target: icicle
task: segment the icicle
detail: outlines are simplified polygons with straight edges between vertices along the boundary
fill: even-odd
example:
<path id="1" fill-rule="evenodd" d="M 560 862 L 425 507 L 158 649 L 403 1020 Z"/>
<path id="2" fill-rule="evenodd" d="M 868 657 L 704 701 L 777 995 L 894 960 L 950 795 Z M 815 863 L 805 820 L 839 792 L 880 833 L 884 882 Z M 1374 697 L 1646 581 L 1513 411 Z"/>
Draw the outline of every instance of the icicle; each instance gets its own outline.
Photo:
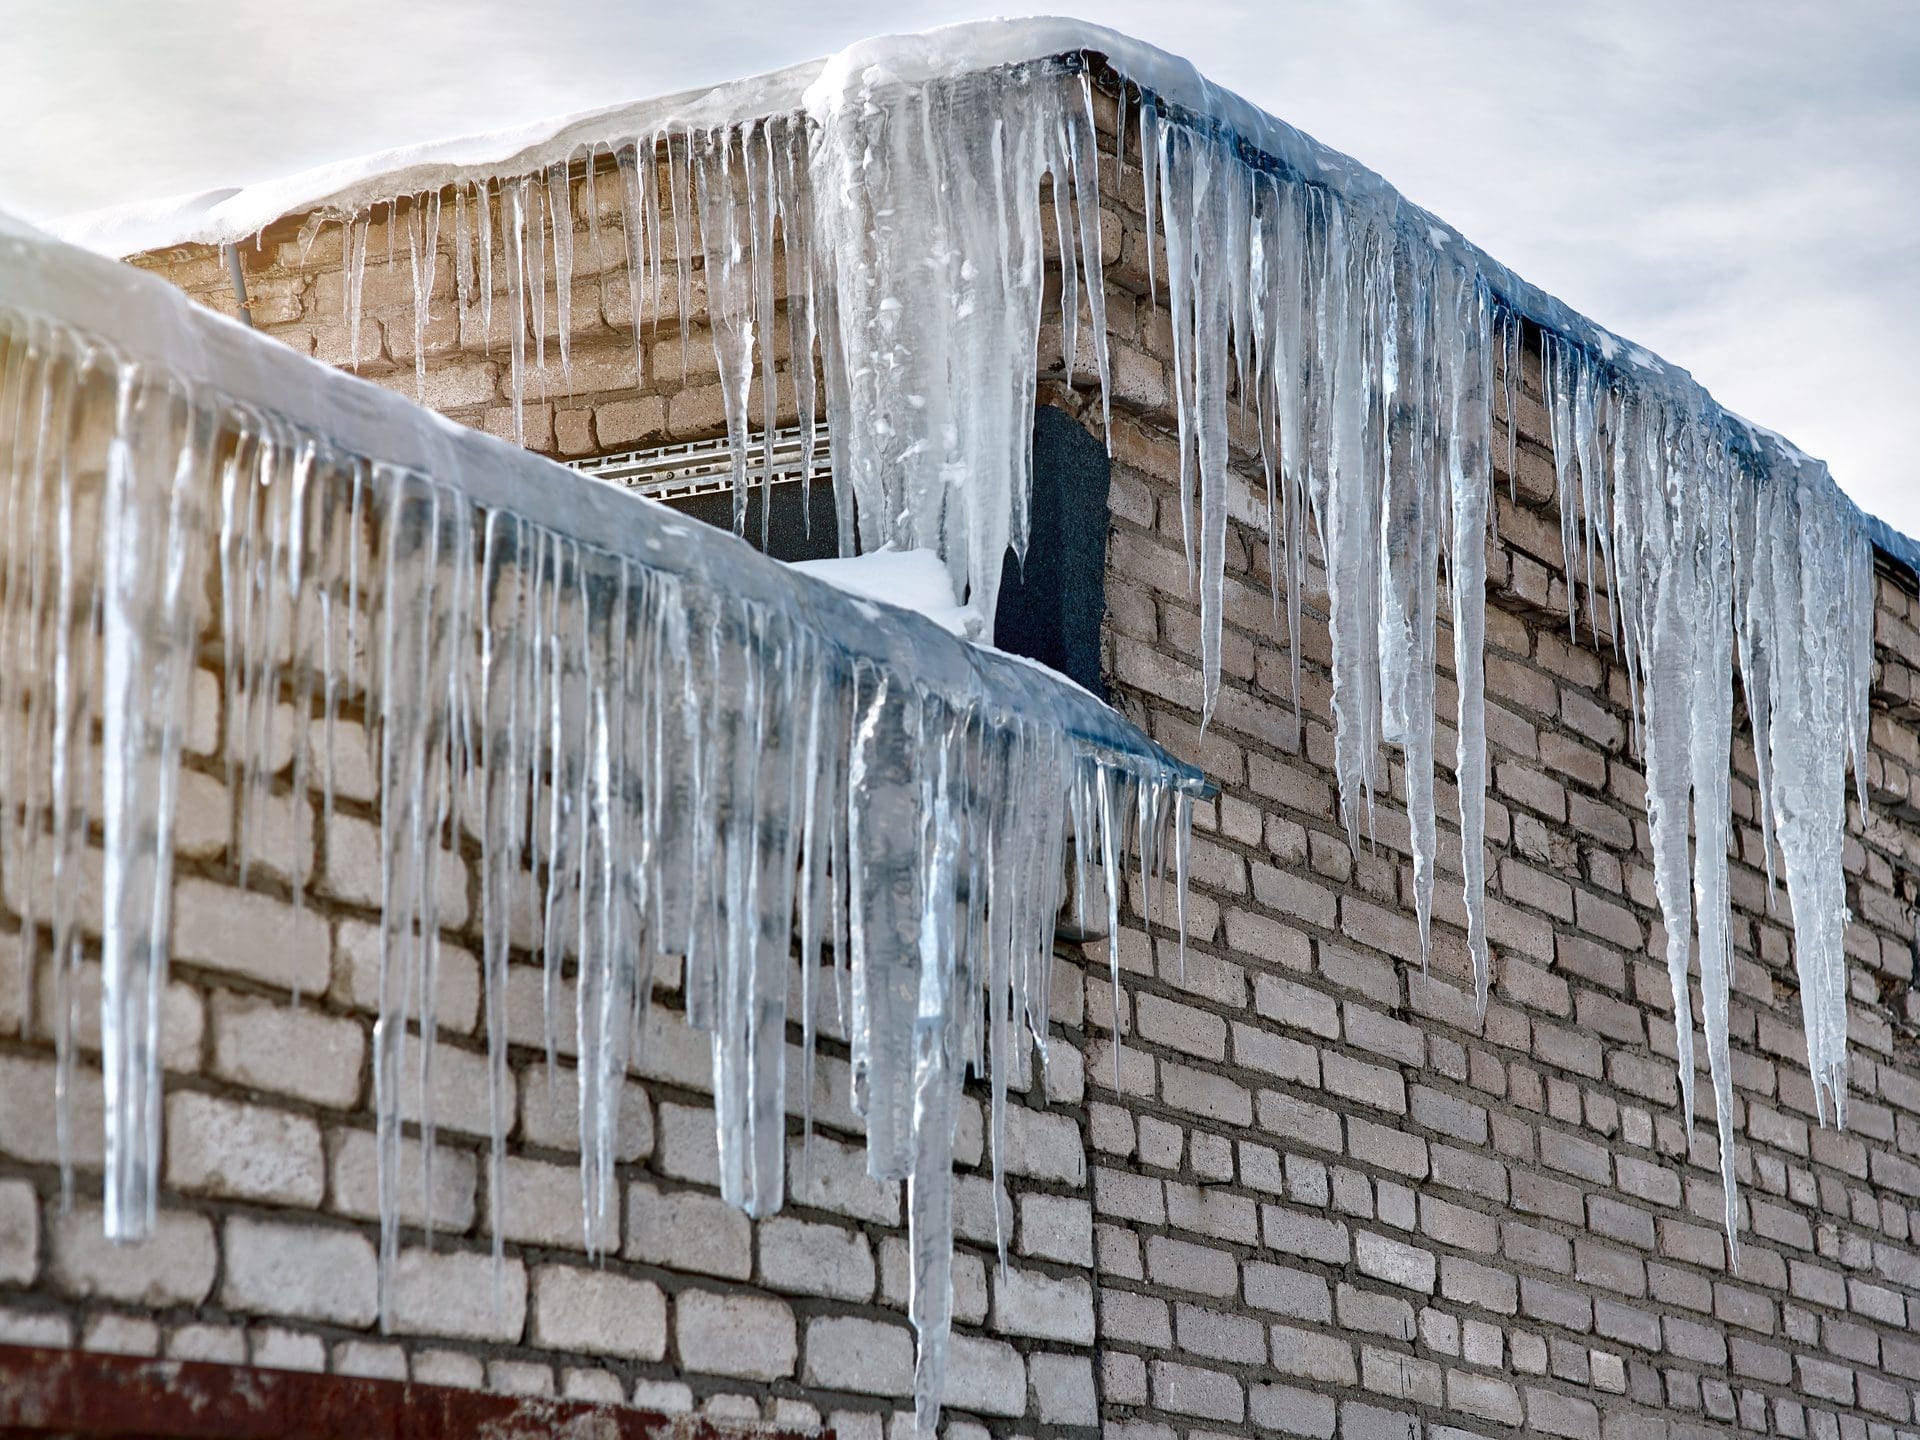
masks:
<path id="1" fill-rule="evenodd" d="M 791 123 L 784 128 L 784 152 L 774 162 L 781 239 L 786 270 L 786 292 L 790 347 L 790 367 L 795 395 L 797 421 L 801 429 L 802 507 L 805 528 L 810 534 L 812 478 L 816 460 L 815 429 L 818 399 L 815 359 L 815 301 L 813 287 L 811 191 L 807 183 L 806 126 Z"/>
<path id="2" fill-rule="evenodd" d="M 171 896 L 171 839 L 192 669 L 192 640 L 207 514 L 203 507 L 209 430 L 200 414 L 183 413 L 177 397 L 121 371 L 119 408 L 106 476 L 101 594 L 104 657 L 103 738 L 102 1026 L 107 1123 L 106 1233 L 114 1239 L 139 1239 L 152 1233 L 157 1198 L 160 1127 L 159 1033 Z"/>
<path id="3" fill-rule="evenodd" d="M 617 158 L 622 210 L 622 236 L 624 244 L 630 316 L 635 352 L 636 375 L 640 367 L 643 278 L 646 272 L 646 233 L 643 187 L 651 184 L 653 153 L 630 148 L 619 151 Z M 648 172 L 643 176 L 641 170 L 643 159 Z"/>
<path id="4" fill-rule="evenodd" d="M 528 184 L 523 181 L 507 184 L 502 224 L 509 304 L 511 311 L 510 356 L 510 385 L 515 443 L 524 445 L 524 404 L 527 316 L 528 262 L 526 255 L 526 212 L 528 204 Z M 489 268 L 483 250 L 483 273 Z M 483 295 L 491 292 L 483 288 Z"/>
<path id="5" fill-rule="evenodd" d="M 682 364 L 681 381 L 685 383 L 688 372 L 688 349 L 690 341 L 692 225 L 693 207 L 689 176 L 693 158 L 694 134 L 690 131 L 681 137 L 666 136 L 669 194 L 673 215 L 675 258 L 677 273 L 677 311 Z"/>
<path id="6" fill-rule="evenodd" d="M 1488 775 L 1485 727 L 1485 651 L 1486 535 L 1491 496 L 1491 472 L 1487 422 L 1490 373 L 1486 300 L 1479 278 L 1461 269 L 1442 292 L 1448 345 L 1442 359 L 1445 388 L 1452 398 L 1447 447 L 1447 469 L 1452 495 L 1447 546 L 1457 699 L 1456 783 L 1462 838 L 1463 888 L 1478 1016 L 1485 1017 L 1490 987 L 1490 964 L 1485 907 L 1486 790 Z"/>
<path id="7" fill-rule="evenodd" d="M 493 273 L 494 227 L 491 194 L 492 180 L 482 180 L 476 184 L 478 260 L 479 266 L 478 277 L 483 353 L 491 354 L 491 318 L 494 289 Z"/>
<path id="8" fill-rule="evenodd" d="M 1844 1125 L 1847 1090 L 1847 966 L 1843 935 L 1848 918 L 1842 855 L 1847 831 L 1845 765 L 1850 754 L 1857 782 L 1865 770 L 1865 747 L 1858 728 L 1867 708 L 1859 689 L 1871 672 L 1871 631 L 1874 607 L 1871 552 L 1844 498 L 1818 464 L 1789 453 L 1762 464 L 1736 507 L 1736 596 L 1742 677 L 1753 725 L 1763 832 L 1779 842 L 1792 909 L 1803 1019 L 1818 1116 Z"/>
<path id="9" fill-rule="evenodd" d="M 750 239 L 746 232 L 760 222 L 741 213 L 734 175 L 735 135 L 726 129 L 696 134 L 689 139 L 689 165 L 700 215 L 712 342 L 720 378 L 732 463 L 732 528 L 736 535 L 744 534 L 748 499 L 747 448 L 749 441 L 749 403 L 756 329 L 756 293 L 760 276 L 771 286 L 771 266 L 762 264 L 757 235 Z M 750 208 L 757 185 L 751 167 L 746 177 Z M 744 135 L 738 144 L 751 154 L 753 141 Z M 773 375 L 768 365 L 764 384 L 771 390 Z"/>
<path id="10" fill-rule="evenodd" d="M 1072 234 L 1063 209 L 1074 197 L 1073 150 L 1092 147 L 1078 74 L 1041 63 L 908 86 L 872 74 L 840 92 L 819 95 L 810 147 L 812 234 L 827 312 L 821 328 L 828 370 L 836 489 L 856 499 L 863 547 L 933 548 L 945 557 L 956 591 L 983 620 L 993 613 L 1005 553 L 1022 549 L 1042 286 L 1040 177 L 1056 176 L 1056 213 L 1063 245 Z M 953 123 L 953 114 L 992 117 L 983 123 Z M 1081 246 L 1079 260 L 1097 264 L 1097 255 Z"/>
<path id="11" fill-rule="evenodd" d="M 424 224 L 424 206 L 417 197 L 409 211 L 408 244 L 412 289 L 415 400 L 424 403 L 426 370 L 425 333 L 429 318 L 430 294 L 432 282 L 431 241 L 423 242 Z"/>
<path id="12" fill-rule="evenodd" d="M 474 273 L 473 237 L 469 227 L 467 196 L 469 187 L 463 182 L 454 187 L 454 212 L 457 345 L 464 349 L 469 341 L 469 320 L 473 301 Z"/>
<path id="13" fill-rule="evenodd" d="M 345 297 L 344 319 L 347 326 L 351 369 L 359 368 L 363 285 L 370 216 L 363 214 L 342 223 L 345 234 L 345 277 L 343 289 Z"/>
<path id="14" fill-rule="evenodd" d="M 772 122 L 764 122 L 740 135 L 751 249 L 748 274 L 752 284 L 753 330 L 757 342 L 762 400 L 763 467 L 760 518 L 760 549 L 767 550 L 773 497 L 774 455 L 772 438 L 777 427 L 777 393 L 775 351 L 775 278 L 773 249 L 778 200 Z"/>
<path id="15" fill-rule="evenodd" d="M 522 240 L 522 253 L 526 269 L 525 288 L 531 320 L 535 352 L 535 366 L 543 402 L 549 397 L 546 351 L 547 329 L 546 319 L 548 254 L 546 217 L 548 208 L 544 175 L 535 174 L 523 178 L 520 183 L 524 201 L 521 218 L 525 228 Z"/>
<path id="16" fill-rule="evenodd" d="M 1436 453 L 1433 403 L 1428 393 L 1430 310 L 1438 293 L 1431 247 L 1396 244 L 1391 293 L 1384 306 L 1385 487 L 1379 540 L 1381 585 L 1378 650 L 1381 669 L 1382 737 L 1401 747 L 1405 754 L 1416 916 L 1420 934 L 1423 970 L 1430 960 L 1436 836 L 1434 810 L 1434 722 L 1437 600 L 1443 472 Z"/>
<path id="17" fill-rule="evenodd" d="M 1082 105 L 1080 117 L 1065 125 L 1065 148 L 1071 168 L 1070 189 L 1079 224 L 1079 257 L 1085 272 L 1088 314 L 1101 400 L 1103 431 L 1111 448 L 1111 379 L 1105 297 L 1105 259 L 1101 242 L 1097 144 L 1091 82 L 1084 69 L 1078 78 Z"/>
<path id="18" fill-rule="evenodd" d="M 571 394 L 570 345 L 572 281 L 574 258 L 574 223 L 571 198 L 570 165 L 565 159 L 554 163 L 547 171 L 546 187 L 551 221 L 558 349 L 564 383 Z"/>

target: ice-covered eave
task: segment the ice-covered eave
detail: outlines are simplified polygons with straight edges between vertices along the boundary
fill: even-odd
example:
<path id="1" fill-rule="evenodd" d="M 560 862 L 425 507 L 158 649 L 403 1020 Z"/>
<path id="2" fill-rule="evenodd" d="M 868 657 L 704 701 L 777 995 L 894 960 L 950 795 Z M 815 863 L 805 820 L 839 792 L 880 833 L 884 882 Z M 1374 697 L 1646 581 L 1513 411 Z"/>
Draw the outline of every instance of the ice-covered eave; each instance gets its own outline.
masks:
<path id="1" fill-rule="evenodd" d="M 1518 275 L 1437 217 L 1407 200 L 1377 173 L 1207 79 L 1190 62 L 1107 27 L 1068 17 L 964 22 L 923 32 L 866 39 L 829 57 L 713 87 L 607 107 L 498 131 L 406 147 L 330 164 L 271 182 L 90 212 L 53 224 L 51 233 L 98 253 L 123 256 L 182 245 L 239 243 L 288 216 L 319 212 L 353 213 L 393 198 L 490 178 L 526 174 L 569 159 L 586 147 L 628 143 L 636 137 L 737 124 L 802 110 L 823 116 L 864 81 L 885 78 L 909 84 L 1050 58 L 1081 57 L 1153 96 L 1176 118 L 1227 132 L 1258 163 L 1275 165 L 1330 188 L 1348 203 L 1405 213 L 1423 222 L 1436 247 L 1484 276 L 1492 292 L 1519 316 L 1574 341 L 1655 391 L 1705 394 L 1686 370 L 1615 334 Z M 1860 511 L 1861 528 L 1880 553 L 1920 575 L 1920 542 Z M 1755 447 L 1802 459 L 1790 442 L 1721 410 L 1728 426 Z"/>
<path id="2" fill-rule="evenodd" d="M 1067 736 L 1097 753 L 1149 761 L 1196 795 L 1207 787 L 1202 773 L 1172 758 L 1098 699 L 1067 681 L 1002 653 L 962 640 L 921 613 L 862 597 L 768 559 L 732 534 L 681 518 L 658 505 L 438 415 L 370 382 L 313 361 L 189 300 L 183 292 L 110 261 L 48 246 L 26 225 L 0 213 L 0 307 L 32 315 L 45 295 L 60 295 L 60 322 L 112 341 L 133 359 L 164 364 L 169 375 L 280 417 L 399 469 L 447 478 L 479 506 L 506 511 L 612 554 L 633 556 L 655 570 L 717 580 L 738 597 L 794 612 L 853 657 L 915 681 L 933 692 L 959 696 L 986 690 L 1010 716 L 1025 712 L 1040 693 Z"/>

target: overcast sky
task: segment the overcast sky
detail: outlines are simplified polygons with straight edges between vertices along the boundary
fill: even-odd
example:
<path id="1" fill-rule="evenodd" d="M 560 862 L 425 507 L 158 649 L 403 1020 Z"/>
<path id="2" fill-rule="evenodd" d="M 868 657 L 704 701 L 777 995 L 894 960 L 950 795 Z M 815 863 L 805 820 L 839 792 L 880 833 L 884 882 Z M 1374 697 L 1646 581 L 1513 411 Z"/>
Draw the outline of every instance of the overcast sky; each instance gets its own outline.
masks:
<path id="1" fill-rule="evenodd" d="M 1185 55 L 1211 77 L 1372 167 L 1536 284 L 1694 373 L 1726 405 L 1820 455 L 1863 506 L 1920 535 L 1920 486 L 1908 431 L 1920 408 L 1920 6 L 1912 0 L 1628 0 L 1545 4 L 1532 0 L 1116 0 L 1077 12 Z M 714 82 L 826 53 L 866 35 L 993 13 L 957 0 L 735 0 L 666 4 L 630 0 L 343 0 L 302 6 L 205 0 L 0 0 L 8 75 L 0 87 L 0 208 L 41 219 L 125 201 L 274 177 L 326 160 Z"/>

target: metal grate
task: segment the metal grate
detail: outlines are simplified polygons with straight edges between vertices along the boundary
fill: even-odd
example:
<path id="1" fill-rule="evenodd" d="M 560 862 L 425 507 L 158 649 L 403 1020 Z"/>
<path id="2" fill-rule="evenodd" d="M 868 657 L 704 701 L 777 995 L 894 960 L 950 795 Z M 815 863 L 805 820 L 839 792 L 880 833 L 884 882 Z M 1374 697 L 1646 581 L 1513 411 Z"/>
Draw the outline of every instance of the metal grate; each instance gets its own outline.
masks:
<path id="1" fill-rule="evenodd" d="M 733 451 L 729 440 L 722 438 L 601 456 L 567 462 L 570 468 L 662 501 L 728 493 L 732 484 Z M 806 432 L 801 426 L 749 437 L 746 448 L 746 470 L 751 483 L 765 483 L 769 453 L 771 449 L 772 485 L 796 483 L 804 479 L 831 480 L 831 467 L 827 424 L 817 422 L 813 427 L 814 448 L 811 467 L 806 464 L 804 444 Z"/>

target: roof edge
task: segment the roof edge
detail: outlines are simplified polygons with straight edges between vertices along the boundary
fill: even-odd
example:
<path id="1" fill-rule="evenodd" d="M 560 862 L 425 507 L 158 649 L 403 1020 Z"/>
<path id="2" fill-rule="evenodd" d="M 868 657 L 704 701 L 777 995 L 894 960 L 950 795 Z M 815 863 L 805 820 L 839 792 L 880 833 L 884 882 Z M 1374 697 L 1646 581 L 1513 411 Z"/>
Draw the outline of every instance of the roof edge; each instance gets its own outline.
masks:
<path id="1" fill-rule="evenodd" d="M 336 162 L 263 184 L 217 189 L 89 212 L 43 226 L 49 233 L 94 252 L 120 257 L 182 245 L 239 243 L 289 215 L 337 210 L 345 212 L 456 183 L 518 175 L 568 160 L 581 148 L 804 111 L 823 116 L 862 83 L 881 78 L 908 83 L 1075 54 L 1102 60 L 1115 76 L 1293 170 L 1337 189 L 1343 196 L 1414 215 L 1427 224 L 1436 246 L 1473 267 L 1518 315 L 1584 345 L 1661 389 L 1698 392 L 1756 445 L 1802 464 L 1807 458 L 1786 439 L 1733 415 L 1684 369 L 1614 333 L 1518 275 L 1437 216 L 1408 200 L 1378 173 L 1206 78 L 1191 62 L 1106 26 L 1055 15 L 1013 20 L 981 20 L 862 40 L 830 56 L 716 86 L 584 111 L 502 130 L 407 146 Z M 1920 542 L 1856 506 L 1865 533 L 1879 551 L 1920 577 Z"/>

